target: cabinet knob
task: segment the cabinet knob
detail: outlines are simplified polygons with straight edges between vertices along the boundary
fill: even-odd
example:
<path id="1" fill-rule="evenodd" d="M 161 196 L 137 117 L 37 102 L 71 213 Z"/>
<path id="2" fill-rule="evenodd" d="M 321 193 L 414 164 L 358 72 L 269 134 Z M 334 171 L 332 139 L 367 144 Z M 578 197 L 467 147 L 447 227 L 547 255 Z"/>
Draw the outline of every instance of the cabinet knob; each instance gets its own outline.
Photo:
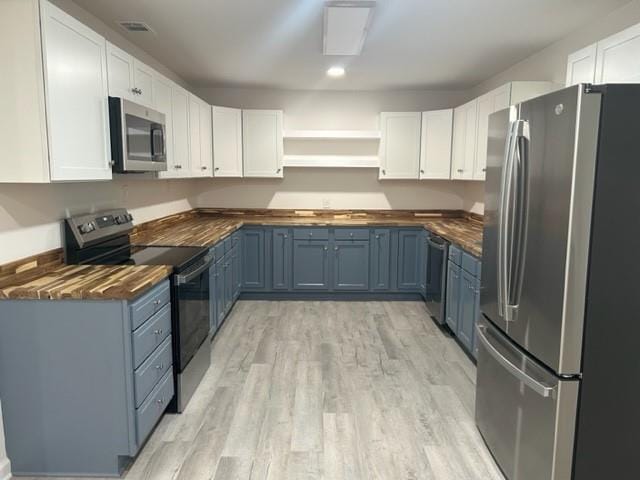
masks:
<path id="1" fill-rule="evenodd" d="M 313 236 L 313 232 L 309 232 L 309 236 Z"/>
<path id="2" fill-rule="evenodd" d="M 156 306 L 160 305 L 161 301 L 162 300 L 156 299 L 158 300 L 154 300 L 153 303 Z"/>
<path id="3" fill-rule="evenodd" d="M 280 173 L 281 172 L 281 168 L 278 168 L 276 172 L 276 173 Z"/>
<path id="4" fill-rule="evenodd" d="M 338 245 L 337 247 L 336 245 L 334 248 L 335 251 L 338 251 L 339 249 Z"/>
<path id="5" fill-rule="evenodd" d="M 163 333 L 163 329 L 158 329 L 154 331 L 154 334 L 157 335 L 162 335 Z"/>
<path id="6" fill-rule="evenodd" d="M 180 169 L 183 167 L 180 165 L 175 165 L 174 168 L 176 169 Z"/>
<path id="7" fill-rule="evenodd" d="M 425 172 L 422 168 L 420 171 L 421 174 L 424 174 Z"/>
<path id="8" fill-rule="evenodd" d="M 457 169 L 458 174 L 459 173 L 463 173 L 465 171 L 462 169 Z"/>
<path id="9" fill-rule="evenodd" d="M 221 169 L 219 167 L 215 167 L 214 170 L 214 171 L 218 171 Z"/>
<path id="10" fill-rule="evenodd" d="M 157 400 L 157 403 L 161 405 L 164 404 L 165 399 L 164 398 L 163 396 L 162 398 Z"/>
<path id="11" fill-rule="evenodd" d="M 140 95 L 142 94 L 142 90 L 136 87 L 135 87 L 131 89 L 132 93 L 134 93 L 136 95 Z"/>
<path id="12" fill-rule="evenodd" d="M 327 251 L 328 249 L 328 248 L 326 245 L 323 249 L 325 250 L 323 251 Z"/>
<path id="13" fill-rule="evenodd" d="M 382 169 L 382 174 L 385 175 L 386 175 L 386 170 L 384 169 Z"/>
<path id="14" fill-rule="evenodd" d="M 484 168 L 482 168 L 482 172 L 486 172 L 486 167 Z"/>
<path id="15" fill-rule="evenodd" d="M 207 170 L 207 166 L 203 166 L 202 165 L 201 170 Z"/>
<path id="16" fill-rule="evenodd" d="M 114 165 L 115 167 L 115 161 L 111 160 L 110 162 L 109 160 L 109 166 L 113 167 Z"/>
<path id="17" fill-rule="evenodd" d="M 164 365 L 165 364 L 161 363 L 155 367 L 157 368 L 155 369 L 159 370 L 163 370 L 164 369 Z"/>
<path id="18" fill-rule="evenodd" d="M 350 232 L 350 237 L 352 238 L 354 236 L 353 232 Z"/>
<path id="19" fill-rule="evenodd" d="M 378 235 L 377 233 L 375 236 L 375 239 L 379 239 L 380 237 L 379 233 Z"/>
<path id="20" fill-rule="evenodd" d="M 287 233 L 286 235 L 285 233 L 283 236 L 284 239 L 287 239 L 288 237 Z"/>

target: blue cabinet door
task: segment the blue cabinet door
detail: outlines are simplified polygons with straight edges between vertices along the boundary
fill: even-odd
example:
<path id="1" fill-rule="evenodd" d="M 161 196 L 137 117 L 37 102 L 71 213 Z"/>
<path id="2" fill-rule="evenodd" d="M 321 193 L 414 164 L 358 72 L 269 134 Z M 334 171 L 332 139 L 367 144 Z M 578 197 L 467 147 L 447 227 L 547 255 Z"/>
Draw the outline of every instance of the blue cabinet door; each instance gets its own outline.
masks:
<path id="1" fill-rule="evenodd" d="M 224 271 L 224 263 L 222 259 L 215 264 L 214 283 L 215 292 L 216 324 L 216 330 L 219 328 L 225 317 L 225 294 Z"/>
<path id="2" fill-rule="evenodd" d="M 241 263 L 242 271 L 241 275 L 242 279 L 242 288 L 246 290 L 261 290 L 265 289 L 265 229 L 248 228 L 242 230 L 242 252 Z"/>
<path id="3" fill-rule="evenodd" d="M 456 334 L 461 343 L 466 347 L 469 352 L 472 352 L 473 331 L 476 320 L 475 316 L 476 308 L 476 285 L 477 281 L 475 277 L 465 270 L 461 270 L 460 295 L 457 330 Z"/>
<path id="4" fill-rule="evenodd" d="M 370 242 L 371 248 L 370 266 L 371 274 L 371 289 L 378 291 L 388 290 L 390 287 L 390 267 L 391 263 L 390 244 L 390 229 L 374 229 L 371 233 L 371 238 Z"/>
<path id="5" fill-rule="evenodd" d="M 230 311 L 233 304 L 233 273 L 232 252 L 228 252 L 225 256 L 223 260 L 224 274 L 224 292 L 225 312 L 225 316 Z"/>
<path id="6" fill-rule="evenodd" d="M 294 240 L 293 245 L 293 288 L 297 290 L 329 290 L 329 269 L 328 254 L 329 242 L 326 240 Z"/>
<path id="7" fill-rule="evenodd" d="M 212 265 L 209 270 L 209 312 L 210 334 L 215 333 L 218 324 L 217 319 L 216 290 L 216 274 L 215 276 L 216 269 L 215 265 Z"/>
<path id="8" fill-rule="evenodd" d="M 428 245 L 427 241 L 429 234 L 426 230 L 421 232 L 419 250 L 419 265 L 420 269 L 419 274 L 419 288 L 420 292 L 424 299 L 426 299 L 427 293 L 428 262 Z"/>
<path id="9" fill-rule="evenodd" d="M 292 256 L 292 239 L 289 229 L 281 228 L 274 228 L 272 236 L 272 290 L 289 290 L 291 287 L 291 282 L 292 270 L 291 266 Z"/>
<path id="10" fill-rule="evenodd" d="M 446 300 L 446 323 L 454 334 L 458 331 L 458 326 L 459 306 L 460 300 L 460 283 L 461 279 L 460 274 L 461 268 L 450 260 L 448 263 Z"/>
<path id="11" fill-rule="evenodd" d="M 237 244 L 232 247 L 231 253 L 232 277 L 232 297 L 234 302 L 239 296 L 241 289 L 241 258 L 242 250 L 240 246 Z"/>
<path id="12" fill-rule="evenodd" d="M 420 248 L 422 236 L 422 230 L 415 229 L 411 230 L 400 230 L 398 233 L 398 270 L 397 285 L 399 290 L 411 290 L 418 291 L 420 286 L 420 271 L 421 271 L 419 259 L 420 255 Z"/>
<path id="13" fill-rule="evenodd" d="M 360 291 L 369 289 L 369 240 L 335 240 L 333 248 L 333 279 L 332 286 L 334 290 L 349 291 Z"/>

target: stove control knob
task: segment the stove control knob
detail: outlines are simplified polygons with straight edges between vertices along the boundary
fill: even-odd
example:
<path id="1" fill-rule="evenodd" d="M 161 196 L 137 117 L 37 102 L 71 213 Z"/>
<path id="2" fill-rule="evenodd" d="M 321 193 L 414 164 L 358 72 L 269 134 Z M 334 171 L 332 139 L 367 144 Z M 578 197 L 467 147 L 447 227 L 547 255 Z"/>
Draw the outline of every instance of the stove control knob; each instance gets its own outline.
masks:
<path id="1" fill-rule="evenodd" d="M 80 225 L 79 229 L 81 233 L 86 234 L 87 234 L 95 230 L 95 225 L 91 222 L 90 222 Z"/>
<path id="2" fill-rule="evenodd" d="M 126 216 L 128 222 L 131 222 L 133 220 L 133 216 L 129 213 L 127 213 Z"/>

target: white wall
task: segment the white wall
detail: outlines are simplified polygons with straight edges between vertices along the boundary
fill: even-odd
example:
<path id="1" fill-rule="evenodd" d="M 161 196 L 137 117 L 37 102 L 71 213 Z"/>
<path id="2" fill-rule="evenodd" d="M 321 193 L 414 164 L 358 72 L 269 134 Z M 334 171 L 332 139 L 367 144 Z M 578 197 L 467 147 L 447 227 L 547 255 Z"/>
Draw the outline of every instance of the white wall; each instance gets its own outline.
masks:
<path id="1" fill-rule="evenodd" d="M 605 38 L 630 26 L 640 23 L 640 0 L 635 0 L 615 10 L 608 15 L 584 26 L 562 39 L 489 79 L 472 89 L 469 96 L 473 98 L 510 81 L 523 80 L 536 80 L 551 81 L 559 85 L 564 85 L 566 76 L 566 64 L 568 55 L 582 48 Z M 472 209 L 478 213 L 484 212 L 483 186 L 470 181 L 465 194 L 465 209 Z"/>
<path id="2" fill-rule="evenodd" d="M 441 181 L 378 181 L 378 169 L 314 169 L 285 167 L 284 179 L 213 180 L 206 183 L 196 201 L 199 206 L 221 207 L 225 206 L 279 208 L 354 208 L 386 209 L 390 208 L 423 209 L 457 209 L 463 207 L 464 187 L 459 182 Z M 204 99 L 215 105 L 251 108 L 284 109 L 284 129 L 370 130 L 379 128 L 379 112 L 384 111 L 418 111 L 445 108 L 461 103 L 466 99 L 465 92 L 447 91 L 395 91 L 391 92 L 317 91 L 292 91 L 271 89 L 231 88 L 202 88 L 195 91 Z M 351 144 L 346 149 L 360 149 L 359 154 L 377 154 L 377 145 L 369 142 L 367 146 Z M 324 141 L 313 141 L 313 148 L 322 149 Z M 332 152 L 318 150 L 315 153 L 350 153 L 344 151 Z M 285 142 L 285 153 L 293 146 L 291 142 Z M 301 141 L 295 141 L 298 152 L 289 153 L 300 153 Z M 305 153 L 314 153 L 308 148 Z M 362 151 L 372 147 L 373 151 Z"/>

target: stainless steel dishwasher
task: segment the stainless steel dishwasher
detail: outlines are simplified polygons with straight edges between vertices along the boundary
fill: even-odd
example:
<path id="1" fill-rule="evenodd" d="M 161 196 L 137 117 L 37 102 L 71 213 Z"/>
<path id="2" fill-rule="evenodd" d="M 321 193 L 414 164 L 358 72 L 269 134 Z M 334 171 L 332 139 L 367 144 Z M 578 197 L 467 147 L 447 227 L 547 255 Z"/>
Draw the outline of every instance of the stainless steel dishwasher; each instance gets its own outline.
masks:
<path id="1" fill-rule="evenodd" d="M 444 325 L 446 317 L 445 315 L 446 295 L 447 269 L 447 263 L 449 244 L 446 240 L 436 235 L 430 234 L 427 239 L 427 269 L 426 292 L 426 305 L 433 319 L 440 325 Z"/>

